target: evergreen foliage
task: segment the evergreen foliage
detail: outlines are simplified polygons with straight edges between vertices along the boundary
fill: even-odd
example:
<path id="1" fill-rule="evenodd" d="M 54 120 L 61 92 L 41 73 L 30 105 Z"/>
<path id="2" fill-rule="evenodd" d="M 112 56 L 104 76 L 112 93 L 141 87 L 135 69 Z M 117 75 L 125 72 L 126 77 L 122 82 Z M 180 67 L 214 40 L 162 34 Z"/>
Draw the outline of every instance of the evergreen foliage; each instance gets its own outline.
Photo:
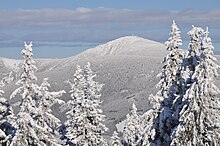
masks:
<path id="1" fill-rule="evenodd" d="M 11 146 L 16 146 L 18 145 L 27 146 L 31 145 L 36 146 L 40 146 L 47 145 L 39 139 L 39 137 L 38 133 L 43 133 L 44 129 L 36 124 L 36 121 L 33 119 L 36 119 L 38 115 L 38 110 L 35 103 L 36 93 L 38 86 L 32 82 L 38 79 L 36 77 L 34 74 L 34 70 L 36 70 L 37 69 L 32 58 L 33 55 L 32 50 L 32 43 L 28 44 L 25 43 L 25 47 L 22 51 L 22 52 L 24 59 L 23 67 L 24 71 L 21 76 L 19 81 L 16 84 L 21 86 L 13 92 L 11 96 L 11 98 L 12 98 L 18 94 L 20 94 L 22 98 L 22 103 L 21 101 L 20 109 L 17 115 L 16 128 L 16 133 L 13 139 L 12 140 Z"/>
<path id="2" fill-rule="evenodd" d="M 95 81 L 96 74 L 92 71 L 90 67 L 90 63 L 89 63 L 83 68 L 85 69 L 81 69 L 80 66 L 77 66 L 77 69 L 74 75 L 74 82 L 72 85 L 71 92 L 70 90 L 71 96 L 71 100 L 67 102 L 67 104 L 70 110 L 67 113 L 66 130 L 67 131 L 66 136 L 68 139 L 72 144 L 88 146 L 92 145 L 95 146 L 102 146 L 107 145 L 107 141 L 103 138 L 102 134 L 107 130 L 106 126 L 101 122 L 103 122 L 105 117 L 102 113 L 102 111 L 100 108 L 101 104 L 101 100 L 100 99 L 101 95 L 100 93 L 102 85 Z"/>
<path id="3" fill-rule="evenodd" d="M 168 146 L 171 141 L 172 130 L 177 123 L 178 119 L 174 119 L 173 114 L 176 107 L 175 104 L 179 104 L 180 100 L 184 93 L 184 80 L 182 76 L 182 64 L 184 56 L 184 52 L 180 49 L 180 45 L 182 45 L 182 42 L 180 34 L 181 33 L 174 20 L 171 28 L 169 40 L 164 44 L 167 46 L 167 50 L 169 51 L 168 55 L 164 59 L 163 64 L 164 64 L 163 68 L 160 74 L 159 73 L 160 80 L 157 86 L 159 89 L 158 93 L 152 98 L 154 101 L 158 101 L 159 106 L 153 110 L 149 116 L 153 116 L 150 119 L 151 123 L 147 123 L 151 125 L 151 128 L 150 133 L 145 134 L 144 143 L 147 144 L 152 143 L 156 145 L 161 145 Z M 145 126 L 148 130 L 150 126 Z M 146 130 L 144 131 L 150 131 Z"/>
<path id="4" fill-rule="evenodd" d="M 160 89 L 156 95 L 149 98 L 154 104 L 153 108 L 148 111 L 144 114 L 145 119 L 145 133 L 143 141 L 143 145 L 160 146 L 167 146 L 171 145 L 176 146 L 183 146 L 187 145 L 191 146 L 214 145 L 219 145 L 219 136 L 220 138 L 219 129 L 219 99 L 217 96 L 220 90 L 214 85 L 214 78 L 218 76 L 217 69 L 220 67 L 215 63 L 216 61 L 213 52 L 214 47 L 212 46 L 211 39 L 208 35 L 209 34 L 208 29 L 205 31 L 201 28 L 193 26 L 192 30 L 188 32 L 191 39 L 185 59 L 183 51 L 178 47 L 181 43 L 180 39 L 179 30 L 174 21 L 173 23 L 171 31 L 171 36 L 165 44 L 166 44 L 170 52 L 164 61 L 165 64 L 160 75 L 161 79 L 158 85 Z M 177 53 L 177 49 L 182 51 Z"/>
<path id="5" fill-rule="evenodd" d="M 185 104 L 183 108 L 180 113 L 180 123 L 176 129 L 175 136 L 172 141 L 172 145 L 185 145 L 194 146 L 205 145 L 216 146 L 220 144 L 219 137 L 220 135 L 219 130 L 217 125 L 220 121 L 219 116 L 215 115 L 219 112 L 219 99 L 216 95 L 220 93 L 220 91 L 214 84 L 214 78 L 218 75 L 217 70 L 220 67 L 215 63 L 216 59 L 213 55 L 213 51 L 214 47 L 212 46 L 211 39 L 208 35 L 208 28 L 204 33 L 205 36 L 202 40 L 201 50 L 198 63 L 192 76 L 193 83 L 185 95 L 183 101 Z M 191 44 L 193 46 L 197 45 Z"/>
<path id="6" fill-rule="evenodd" d="M 129 146 L 136 146 L 141 145 L 143 137 L 143 126 L 141 124 L 141 119 L 139 115 L 137 113 L 137 109 L 134 103 L 132 106 L 131 114 L 128 114 L 126 117 L 126 122 L 125 127 L 123 133 L 124 145 Z"/>
<path id="7" fill-rule="evenodd" d="M 4 92 L 3 88 L 5 84 L 4 83 L 2 80 L 0 83 L 0 144 L 3 146 L 8 146 L 10 144 L 11 140 L 14 135 L 15 131 L 14 124 L 16 118 L 15 117 L 13 113 L 13 111 L 8 101 L 8 100 L 3 97 Z"/>
<path id="8" fill-rule="evenodd" d="M 122 146 L 122 144 L 120 138 L 118 137 L 118 133 L 115 131 L 114 131 L 112 136 L 111 139 L 111 146 Z"/>
<path id="9" fill-rule="evenodd" d="M 46 144 L 47 145 L 54 145 L 52 146 L 58 145 L 56 146 L 60 145 L 61 141 L 59 139 L 59 134 L 57 130 L 58 126 L 62 123 L 61 122 L 57 117 L 55 117 L 52 113 L 51 107 L 56 104 L 63 105 L 65 102 L 57 98 L 60 97 L 66 92 L 63 90 L 56 92 L 50 92 L 48 88 L 50 87 L 50 84 L 48 82 L 48 78 L 44 78 L 44 79 L 41 85 L 38 90 L 37 99 L 38 110 L 39 112 L 37 118 L 35 119 L 38 125 L 42 127 L 46 132 L 43 134 L 39 136 L 41 136 L 40 139 L 42 139 Z"/>
<path id="10" fill-rule="evenodd" d="M 17 115 L 16 126 L 15 124 L 16 130 L 16 131 L 15 135 L 12 140 L 10 146 L 16 146 L 20 145 L 25 146 L 53 146 L 58 145 L 54 140 L 51 135 L 50 132 L 46 126 L 46 129 L 44 123 L 39 124 L 39 120 L 37 119 L 42 116 L 41 109 L 38 108 L 36 102 L 38 98 L 39 88 L 39 86 L 33 82 L 38 78 L 34 75 L 34 71 L 37 69 L 32 58 L 33 55 L 32 50 L 32 43 L 28 44 L 25 43 L 25 47 L 22 51 L 23 56 L 24 58 L 24 62 L 23 67 L 24 71 L 21 76 L 19 81 L 16 84 L 21 86 L 13 92 L 11 96 L 11 98 L 15 97 L 18 94 L 20 94 L 22 98 L 19 111 Z M 44 120 L 41 121 L 44 122 Z"/>

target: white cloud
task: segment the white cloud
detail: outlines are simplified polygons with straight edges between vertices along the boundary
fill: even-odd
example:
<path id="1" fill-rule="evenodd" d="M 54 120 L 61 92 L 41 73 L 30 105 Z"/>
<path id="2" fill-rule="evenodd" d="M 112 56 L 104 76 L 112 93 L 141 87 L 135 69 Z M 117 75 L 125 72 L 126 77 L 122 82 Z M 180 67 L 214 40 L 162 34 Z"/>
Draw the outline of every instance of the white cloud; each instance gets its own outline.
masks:
<path id="1" fill-rule="evenodd" d="M 50 27 L 55 28 L 53 27 L 66 28 L 84 28 L 88 27 L 90 28 L 98 26 L 104 27 L 105 24 L 112 24 L 116 23 L 122 27 L 121 25 L 131 26 L 135 25 L 140 26 L 147 25 L 151 26 L 155 24 L 162 26 L 167 23 L 170 24 L 170 19 L 176 19 L 183 23 L 206 23 L 212 24 L 216 27 L 219 26 L 220 20 L 220 10 L 201 11 L 197 11 L 189 10 L 177 12 L 171 11 L 172 12 L 167 11 L 157 10 L 135 10 L 123 9 L 101 8 L 96 8 L 92 9 L 86 8 L 78 8 L 74 10 L 66 9 L 35 9 L 29 10 L 19 9 L 14 11 L 6 10 L 0 10 L 0 26 L 7 28 L 31 28 L 40 27 L 45 28 Z"/>
<path id="2" fill-rule="evenodd" d="M 35 9 L 27 10 L 23 9 L 13 10 L 0 10 L 0 31 L 3 30 L 6 32 L 10 29 L 8 36 L 15 35 L 22 40 L 25 39 L 30 39 L 44 41 L 82 41 L 99 42 L 120 36 L 132 34 L 150 37 L 160 40 L 167 39 L 162 37 L 166 36 L 170 28 L 172 20 L 175 19 L 181 28 L 190 28 L 192 24 L 203 27 L 208 26 L 214 29 L 220 29 L 220 9 L 205 11 L 195 11 L 191 10 L 179 11 L 150 10 L 136 10 L 124 9 L 102 8 L 96 8 L 92 9 L 88 8 L 78 8 L 73 10 L 69 9 Z M 26 34 L 13 34 L 13 30 L 18 30 L 26 32 Z M 1 40 L 5 39 L 0 34 Z M 159 31 L 162 34 L 158 34 Z M 162 29 L 166 31 L 161 31 Z"/>

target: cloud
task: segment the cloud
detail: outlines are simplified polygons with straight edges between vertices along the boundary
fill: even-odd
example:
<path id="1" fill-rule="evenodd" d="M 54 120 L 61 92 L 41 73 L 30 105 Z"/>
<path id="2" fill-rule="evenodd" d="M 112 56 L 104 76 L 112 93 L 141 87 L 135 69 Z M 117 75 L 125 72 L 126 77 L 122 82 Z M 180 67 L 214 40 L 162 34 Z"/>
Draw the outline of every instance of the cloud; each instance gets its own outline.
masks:
<path id="1" fill-rule="evenodd" d="M 20 9 L 12 11 L 13 10 L 0 10 L 0 26 L 7 28 L 20 28 L 24 29 L 33 28 L 40 28 L 44 29 L 53 28 L 57 28 L 61 29 L 66 28 L 76 29 L 81 28 L 96 28 L 100 26 L 102 28 L 106 27 L 111 28 L 115 26 L 121 27 L 139 26 L 144 26 L 146 25 L 152 27 L 155 25 L 160 26 L 164 26 L 164 24 L 171 24 L 170 20 L 175 19 L 185 24 L 189 24 L 196 23 L 198 24 L 203 23 L 207 23 L 212 25 L 216 27 L 220 27 L 219 25 L 220 21 L 220 10 L 200 11 L 187 10 L 183 11 L 173 12 L 175 11 L 153 10 L 134 10 L 124 9 L 102 8 L 96 8 L 92 9 L 86 8 L 78 8 L 73 10 L 67 9 L 36 9 L 28 10 Z"/>
<path id="2" fill-rule="evenodd" d="M 139 35 L 157 40 L 166 40 L 173 19 L 175 19 L 181 28 L 186 29 L 184 28 L 190 29 L 192 24 L 204 27 L 208 26 L 214 29 L 220 29 L 220 9 L 203 11 L 196 11 L 192 10 L 178 11 L 152 10 L 138 10 L 124 9 L 102 8 L 79 8 L 75 9 L 33 9 L 29 10 L 25 9 L 11 10 L 0 10 L 0 30 L 8 31 L 12 34 L 4 35 L 0 35 L 0 41 L 11 39 L 13 39 L 13 30 L 18 30 L 23 33 L 14 34 L 21 40 L 48 41 L 53 42 L 54 41 L 63 42 L 61 41 L 70 42 L 102 42 L 116 38 L 125 35 Z M 186 39 L 186 36 L 182 37 Z"/>
<path id="3" fill-rule="evenodd" d="M 14 39 L 14 36 L 9 34 L 4 33 L 0 33 L 0 41 L 6 41 Z"/>

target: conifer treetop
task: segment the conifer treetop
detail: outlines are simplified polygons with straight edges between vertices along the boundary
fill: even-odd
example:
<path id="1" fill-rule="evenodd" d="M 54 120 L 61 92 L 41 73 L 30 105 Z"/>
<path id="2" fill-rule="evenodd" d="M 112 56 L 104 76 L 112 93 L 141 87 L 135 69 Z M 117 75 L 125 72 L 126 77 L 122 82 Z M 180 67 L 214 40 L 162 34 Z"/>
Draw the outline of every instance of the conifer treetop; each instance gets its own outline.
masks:
<path id="1" fill-rule="evenodd" d="M 178 27 L 176 23 L 175 24 L 175 20 L 174 19 L 171 27 L 171 30 L 169 34 L 171 36 L 167 39 L 169 40 L 165 42 L 165 46 L 167 46 L 167 50 L 170 50 L 168 51 L 175 49 L 177 49 L 182 45 L 181 32 Z"/>
<path id="2" fill-rule="evenodd" d="M 120 139 L 118 136 L 118 133 L 115 131 L 114 131 L 112 136 L 111 139 L 111 146 L 122 146 Z"/>
<path id="3" fill-rule="evenodd" d="M 193 56 L 200 55 L 199 52 L 201 48 L 202 40 L 202 38 L 204 34 L 204 30 L 200 27 L 196 27 L 192 25 L 192 29 L 187 33 L 189 35 L 191 40 L 190 39 L 189 48 L 189 55 Z"/>
<path id="4" fill-rule="evenodd" d="M 126 122 L 125 127 L 123 133 L 124 144 L 131 145 L 133 146 L 141 144 L 141 140 L 143 139 L 143 134 L 144 128 L 141 123 L 142 122 L 140 117 L 137 113 L 137 109 L 135 104 L 132 105 L 131 113 L 129 114 L 127 114 L 126 118 Z"/>

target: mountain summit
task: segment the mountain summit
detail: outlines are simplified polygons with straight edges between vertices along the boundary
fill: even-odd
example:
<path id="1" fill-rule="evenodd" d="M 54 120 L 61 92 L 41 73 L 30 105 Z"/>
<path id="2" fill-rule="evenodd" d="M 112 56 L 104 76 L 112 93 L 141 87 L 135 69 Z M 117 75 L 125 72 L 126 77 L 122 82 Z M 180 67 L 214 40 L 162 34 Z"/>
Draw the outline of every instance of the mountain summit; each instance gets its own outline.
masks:
<path id="1" fill-rule="evenodd" d="M 127 55 L 146 56 L 160 56 L 161 53 L 165 53 L 164 45 L 158 42 L 153 41 L 136 36 L 124 36 L 126 37 L 122 37 L 115 40 L 113 40 L 102 45 L 100 45 L 94 48 L 89 49 L 86 51 L 78 55 L 78 56 L 83 57 L 92 57 L 96 56 L 96 57 L 100 56 L 115 55 Z"/>

